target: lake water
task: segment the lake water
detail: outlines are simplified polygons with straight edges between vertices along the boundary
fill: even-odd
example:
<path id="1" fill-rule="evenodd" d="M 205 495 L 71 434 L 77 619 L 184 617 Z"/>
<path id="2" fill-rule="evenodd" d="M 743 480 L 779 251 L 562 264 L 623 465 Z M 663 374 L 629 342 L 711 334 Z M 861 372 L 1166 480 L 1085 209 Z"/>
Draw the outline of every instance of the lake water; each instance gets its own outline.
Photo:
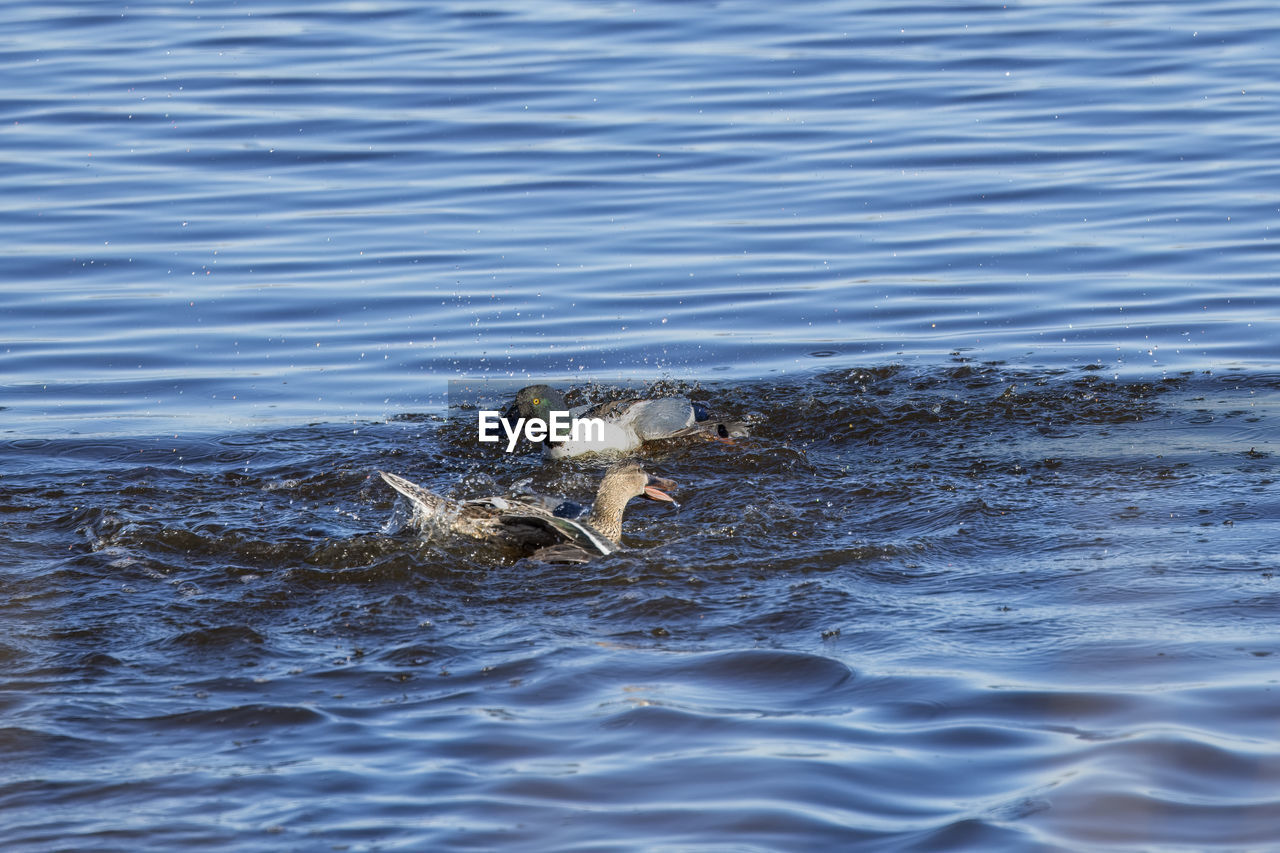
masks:
<path id="1" fill-rule="evenodd" d="M 0 234 L 0 845 L 6 850 L 1265 850 L 1280 839 L 1277 595 L 1280 425 L 1280 109 L 1273 8 L 1246 2 L 773 3 L 145 2 L 0 4 Z M 601 472 L 598 460 L 554 464 L 476 444 L 470 409 L 450 408 L 450 382 L 495 388 L 538 379 L 599 400 L 625 385 L 690 396 L 752 427 L 744 441 L 675 443 L 649 453 L 647 467 L 678 482 L 679 506 L 631 505 L 623 551 L 578 568 L 508 560 L 469 540 L 421 537 L 377 472 L 388 469 L 456 497 L 503 493 L 517 483 L 587 501 Z"/>

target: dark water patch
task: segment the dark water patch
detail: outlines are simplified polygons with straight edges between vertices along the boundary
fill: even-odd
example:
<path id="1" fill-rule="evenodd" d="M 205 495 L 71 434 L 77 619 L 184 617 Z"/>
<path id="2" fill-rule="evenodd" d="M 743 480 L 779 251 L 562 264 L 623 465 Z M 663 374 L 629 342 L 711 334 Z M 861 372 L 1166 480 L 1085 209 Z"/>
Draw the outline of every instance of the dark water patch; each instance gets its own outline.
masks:
<path id="1" fill-rule="evenodd" d="M 248 626 L 244 625 L 224 625 L 215 627 L 199 628 L 174 636 L 169 642 L 179 646 L 185 646 L 197 652 L 218 652 L 236 650 L 265 643 L 263 636 Z"/>
<path id="2" fill-rule="evenodd" d="M 96 755 L 95 743 L 84 739 L 45 731 L 14 727 L 0 728 L 0 746 L 4 749 L 6 760 L 31 766 L 31 762 L 69 760 L 92 760 Z"/>
<path id="3" fill-rule="evenodd" d="M 743 713 L 823 713 L 814 701 L 831 701 L 827 694 L 839 690 L 854 674 L 840 662 L 823 657 L 765 650 L 747 652 L 722 653 L 691 660 L 681 660 L 674 666 L 665 666 L 647 675 L 636 673 L 631 676 L 642 682 L 654 679 L 672 679 L 699 687 L 696 692 L 675 696 L 673 701 Z M 765 696 L 775 700 L 786 698 L 786 705 L 765 708 L 758 704 Z"/>
<path id="4" fill-rule="evenodd" d="M 1275 819 L 1277 807 L 1274 802 L 1252 803 L 1234 801 L 1223 804 L 1169 796 L 1160 791 L 1145 795 L 1122 790 L 1128 781 L 1122 773 L 1112 784 L 1101 784 L 1085 792 L 1078 781 L 1063 783 L 1055 798 L 1062 806 L 1034 817 L 1032 826 L 1060 838 L 1079 838 L 1081 843 L 1139 847 L 1160 827 L 1176 826 L 1182 837 L 1177 843 L 1195 846 L 1250 846 L 1269 843 L 1268 833 L 1260 827 Z M 1067 828 L 1072 822 L 1083 820 L 1090 825 L 1078 828 Z"/>
<path id="5" fill-rule="evenodd" d="M 236 707 L 187 712 L 145 720 L 147 728 L 228 731 L 257 728 L 270 729 L 281 727 L 308 726 L 323 722 L 325 718 L 313 709 L 302 707 L 248 705 Z"/>

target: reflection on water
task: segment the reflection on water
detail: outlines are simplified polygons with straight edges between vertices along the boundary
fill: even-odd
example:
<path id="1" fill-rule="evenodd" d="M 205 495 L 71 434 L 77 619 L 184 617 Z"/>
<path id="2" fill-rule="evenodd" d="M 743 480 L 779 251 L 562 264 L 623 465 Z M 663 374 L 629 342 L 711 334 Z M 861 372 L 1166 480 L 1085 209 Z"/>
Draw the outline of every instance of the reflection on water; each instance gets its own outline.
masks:
<path id="1" fill-rule="evenodd" d="M 619 838 L 637 848 L 684 847 L 943 849 L 1265 847 L 1280 809 L 1274 716 L 1275 426 L 1280 380 L 1269 374 L 1184 375 L 1155 382 L 1117 382 L 1090 370 L 1036 372 L 959 361 L 942 369 L 843 369 L 792 381 L 673 387 L 753 425 L 750 440 L 680 442 L 655 450 L 645 465 L 680 482 L 679 508 L 636 501 L 627 515 L 626 550 L 576 568 L 510 560 L 470 539 L 418 537 L 376 471 L 395 470 L 455 496 L 501 493 L 514 484 L 588 500 L 601 467 L 592 461 L 546 465 L 532 452 L 508 456 L 476 442 L 473 429 L 435 415 L 188 438 L 15 440 L 5 446 L 3 565 L 5 765 L 0 774 L 5 843 L 23 848 L 302 850 L 311 846 L 570 849 Z"/>

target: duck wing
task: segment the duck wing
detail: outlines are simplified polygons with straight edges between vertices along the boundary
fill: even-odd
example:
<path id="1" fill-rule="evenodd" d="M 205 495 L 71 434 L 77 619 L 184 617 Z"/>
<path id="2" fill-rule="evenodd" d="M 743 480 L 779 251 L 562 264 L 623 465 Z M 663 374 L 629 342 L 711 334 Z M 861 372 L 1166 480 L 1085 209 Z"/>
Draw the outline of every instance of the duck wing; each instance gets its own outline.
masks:
<path id="1" fill-rule="evenodd" d="M 555 511 L 559 506 L 549 509 L 542 504 L 500 497 L 490 497 L 458 501 L 443 497 L 398 475 L 378 472 L 387 483 L 410 502 L 428 534 L 447 530 L 483 540 L 494 541 L 526 552 L 558 545 L 577 548 L 587 555 L 594 556 L 612 553 L 618 546 L 586 523 L 556 515 Z"/>
<path id="2" fill-rule="evenodd" d="M 456 511 L 459 507 L 459 503 L 438 495 L 431 491 L 398 475 L 379 471 L 380 475 L 385 482 L 410 501 L 416 511 L 428 518 L 441 519 L 448 513 Z"/>
<path id="3" fill-rule="evenodd" d="M 587 523 L 559 516 L 540 505 L 519 500 L 498 497 L 477 499 L 464 502 L 464 515 L 472 508 L 483 508 L 496 513 L 496 520 L 504 537 L 526 546 L 540 547 L 562 544 L 577 546 L 593 556 L 608 554 L 618 549 L 617 545 Z"/>
<path id="4" fill-rule="evenodd" d="M 578 519 L 586 514 L 587 508 L 581 504 L 574 501 L 559 497 L 544 495 L 524 490 L 517 490 L 514 494 L 515 499 L 524 504 L 545 510 L 555 516 L 561 518 Z"/>
<path id="5" fill-rule="evenodd" d="M 617 550 L 618 546 L 606 537 L 587 524 L 573 519 L 561 518 L 545 512 L 533 513 L 506 513 L 502 516 L 503 522 L 514 521 L 530 524 L 541 525 L 544 529 L 552 531 L 563 541 L 559 544 L 573 545 L 584 550 L 593 556 L 605 555 Z"/>
<path id="6" fill-rule="evenodd" d="M 709 439 L 729 440 L 749 437 L 748 425 L 743 421 L 707 420 L 679 430 L 670 434 L 667 438 L 682 438 L 692 436 L 699 436 Z"/>
<path id="7" fill-rule="evenodd" d="M 588 415 L 611 421 L 631 431 L 642 441 L 666 438 L 695 424 L 695 409 L 688 399 L 677 397 L 623 400 L 603 403 L 591 410 Z"/>
<path id="8" fill-rule="evenodd" d="M 550 563 L 586 563 L 599 554 L 588 551 L 577 545 L 566 543 L 541 548 L 530 555 L 530 559 Z"/>

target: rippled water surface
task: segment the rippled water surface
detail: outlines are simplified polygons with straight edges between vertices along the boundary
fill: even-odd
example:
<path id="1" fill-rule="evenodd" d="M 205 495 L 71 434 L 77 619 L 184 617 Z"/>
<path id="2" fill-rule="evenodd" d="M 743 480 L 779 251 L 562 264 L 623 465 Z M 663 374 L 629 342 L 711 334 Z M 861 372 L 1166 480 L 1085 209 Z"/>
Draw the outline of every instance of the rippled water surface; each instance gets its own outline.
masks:
<path id="1" fill-rule="evenodd" d="M 1280 123 L 1273 8 L 1244 2 L 937 4 L 790 3 L 144 3 L 0 3 L 0 560 L 0 845 L 6 850 L 1269 850 L 1280 836 L 1277 593 L 1280 289 L 1276 288 Z M 476 443 L 471 409 L 449 408 L 449 382 L 555 380 L 583 401 L 631 387 L 690 396 L 751 427 L 747 440 L 678 442 L 652 451 L 645 465 L 678 483 L 678 506 L 632 503 L 622 551 L 581 567 L 508 560 L 470 540 L 422 537 L 377 471 L 394 471 L 454 497 L 500 494 L 517 485 L 588 501 L 601 462 L 549 463 Z"/>

